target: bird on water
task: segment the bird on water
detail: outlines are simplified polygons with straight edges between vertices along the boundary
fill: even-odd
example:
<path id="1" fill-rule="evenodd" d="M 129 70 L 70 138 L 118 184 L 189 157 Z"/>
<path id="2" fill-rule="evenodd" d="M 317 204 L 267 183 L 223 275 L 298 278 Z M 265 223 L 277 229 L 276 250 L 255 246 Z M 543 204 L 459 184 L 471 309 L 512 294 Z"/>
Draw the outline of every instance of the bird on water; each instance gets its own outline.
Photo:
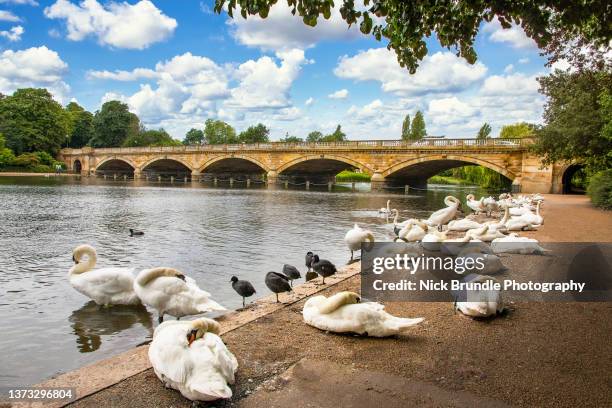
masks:
<path id="1" fill-rule="evenodd" d="M 292 291 L 289 281 L 288 277 L 280 273 L 274 272 L 267 272 L 265 279 L 265 284 L 272 292 L 276 294 L 276 298 L 277 304 L 279 301 L 278 293 L 288 292 Z"/>
<path id="2" fill-rule="evenodd" d="M 136 230 L 129 228 L 130 236 L 143 236 L 144 234 L 144 232 L 142 231 Z"/>
<path id="3" fill-rule="evenodd" d="M 301 277 L 301 275 L 298 269 L 292 265 L 285 264 L 284 263 L 282 272 L 289 280 L 291 288 L 293 280 L 302 278 Z"/>
<path id="4" fill-rule="evenodd" d="M 233 289 L 242 297 L 243 303 L 243 307 L 245 307 L 245 298 L 251 296 L 256 293 L 256 291 L 252 284 L 248 281 L 244 280 L 239 280 L 236 276 L 232 276 L 231 281 Z"/>
<path id="5" fill-rule="evenodd" d="M 334 264 L 327 260 L 320 260 L 318 255 L 313 255 L 312 266 L 313 270 L 323 278 L 322 284 L 325 284 L 325 278 L 334 275 L 337 271 L 337 270 Z"/>

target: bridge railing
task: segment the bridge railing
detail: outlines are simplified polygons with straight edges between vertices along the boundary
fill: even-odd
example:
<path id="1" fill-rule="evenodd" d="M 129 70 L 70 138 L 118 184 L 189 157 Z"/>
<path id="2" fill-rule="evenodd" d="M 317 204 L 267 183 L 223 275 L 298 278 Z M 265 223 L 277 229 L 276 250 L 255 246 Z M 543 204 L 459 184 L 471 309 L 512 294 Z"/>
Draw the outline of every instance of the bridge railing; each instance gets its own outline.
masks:
<path id="1" fill-rule="evenodd" d="M 145 153 L 149 152 L 160 153 L 166 152 L 171 153 L 209 151 L 272 150 L 328 149 L 363 148 L 424 148 L 422 149 L 441 147 L 493 147 L 522 148 L 533 143 L 532 139 L 525 138 L 521 139 L 502 139 L 498 138 L 484 139 L 459 139 L 433 138 L 415 141 L 397 140 L 362 140 L 335 142 L 295 142 L 291 143 L 279 142 L 258 143 L 254 144 L 204 145 L 172 146 L 128 147 L 100 148 L 63 149 L 61 153 L 77 155 L 92 152 L 111 154 L 124 153 Z"/>

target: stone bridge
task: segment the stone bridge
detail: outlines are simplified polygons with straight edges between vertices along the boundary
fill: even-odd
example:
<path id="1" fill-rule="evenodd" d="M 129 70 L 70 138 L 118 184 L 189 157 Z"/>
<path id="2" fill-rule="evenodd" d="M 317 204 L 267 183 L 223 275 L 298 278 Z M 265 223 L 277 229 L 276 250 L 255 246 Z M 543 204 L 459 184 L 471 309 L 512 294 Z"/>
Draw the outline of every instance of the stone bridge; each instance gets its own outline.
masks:
<path id="1" fill-rule="evenodd" d="M 373 187 L 386 183 L 424 188 L 428 178 L 444 170 L 465 165 L 480 165 L 496 171 L 512 181 L 513 190 L 528 193 L 538 192 L 545 193 L 562 191 L 564 175 L 570 166 L 557 165 L 542 169 L 539 158 L 530 153 L 528 146 L 533 142 L 528 139 L 445 139 L 439 138 L 412 142 L 397 140 L 352 141 L 323 143 L 285 143 L 277 142 L 254 144 L 222 145 L 205 145 L 165 147 L 102 148 L 62 149 L 59 158 L 73 171 L 86 175 L 117 174 L 135 178 L 154 177 L 183 177 L 195 180 L 205 177 L 241 176 L 266 178 L 269 183 L 275 183 L 278 179 L 290 178 L 313 181 L 330 180 L 343 169 L 357 169 L 372 176 Z"/>

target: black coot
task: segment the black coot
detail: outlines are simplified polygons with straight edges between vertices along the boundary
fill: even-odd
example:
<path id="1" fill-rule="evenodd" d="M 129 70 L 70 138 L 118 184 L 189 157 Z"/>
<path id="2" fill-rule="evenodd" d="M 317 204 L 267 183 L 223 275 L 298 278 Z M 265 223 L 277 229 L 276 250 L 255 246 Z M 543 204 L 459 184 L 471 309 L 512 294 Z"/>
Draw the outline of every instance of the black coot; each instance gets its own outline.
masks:
<path id="1" fill-rule="evenodd" d="M 288 277 L 280 273 L 274 272 L 267 272 L 265 279 L 265 284 L 272 292 L 276 294 L 276 298 L 277 302 L 280 302 L 278 296 L 279 293 L 287 292 L 292 291 L 292 289 L 288 281 Z"/>
<path id="2" fill-rule="evenodd" d="M 334 264 L 327 260 L 320 260 L 318 255 L 314 255 L 312 262 L 312 267 L 316 273 L 318 273 L 323 279 L 322 283 L 324 284 L 324 278 L 335 274 L 337 270 Z"/>
<path id="3" fill-rule="evenodd" d="M 239 280 L 236 276 L 232 276 L 231 280 L 233 289 L 243 298 L 243 307 L 245 307 L 245 298 L 251 296 L 256 293 L 256 291 L 253 286 L 249 281 L 243 280 Z"/>
<path id="4" fill-rule="evenodd" d="M 298 269 L 292 265 L 284 264 L 283 267 L 282 273 L 288 278 L 290 282 L 290 286 L 292 286 L 292 281 L 296 279 L 300 279 L 301 275 Z"/>
<path id="5" fill-rule="evenodd" d="M 144 235 L 144 232 L 142 231 L 131 229 L 129 229 L 130 235 L 131 236 L 140 236 Z"/>

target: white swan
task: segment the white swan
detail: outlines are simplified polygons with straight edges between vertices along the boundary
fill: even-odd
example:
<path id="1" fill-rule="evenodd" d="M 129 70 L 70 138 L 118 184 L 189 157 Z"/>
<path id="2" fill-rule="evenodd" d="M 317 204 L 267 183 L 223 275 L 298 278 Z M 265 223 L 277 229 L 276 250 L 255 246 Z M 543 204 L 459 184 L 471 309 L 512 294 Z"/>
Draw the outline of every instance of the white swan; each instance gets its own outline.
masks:
<path id="1" fill-rule="evenodd" d="M 472 229 L 480 228 L 484 225 L 477 222 L 467 218 L 464 218 L 459 220 L 453 220 L 448 223 L 448 230 L 453 231 L 457 231 L 464 232 Z"/>
<path id="2" fill-rule="evenodd" d="M 472 273 L 476 273 L 486 275 L 492 275 L 500 273 L 507 269 L 503 264 L 498 255 L 487 253 L 481 253 L 482 248 L 472 246 L 468 246 L 461 251 L 455 260 L 457 266 L 458 259 L 463 259 L 462 264 L 465 267 L 461 270 L 456 268 L 455 272 L 460 275 Z M 466 262 L 468 259 L 472 259 L 470 266 L 466 266 Z"/>
<path id="3" fill-rule="evenodd" d="M 503 300 L 501 295 L 501 291 L 495 290 L 484 289 L 482 290 L 467 290 L 465 296 L 465 301 L 456 301 L 455 308 L 465 315 L 472 317 L 487 317 L 495 315 L 502 312 L 504 308 Z M 487 281 L 499 283 L 495 278 L 489 276 L 472 274 L 467 276 L 463 281 L 484 285 Z"/>
<path id="4" fill-rule="evenodd" d="M 156 328 L 148 352 L 149 358 L 156 375 L 166 386 L 177 390 L 186 398 L 193 401 L 208 401 L 231 398 L 232 392 L 227 384 L 233 384 L 235 379 L 234 375 L 238 367 L 237 359 L 227 348 L 219 336 L 219 324 L 211 319 L 202 318 L 192 321 L 168 321 L 163 323 Z"/>
<path id="5" fill-rule="evenodd" d="M 520 219 L 526 222 L 535 226 L 538 226 L 543 225 L 544 220 L 542 216 L 540 214 L 540 209 L 541 201 L 538 201 L 536 207 L 536 213 L 534 214 L 533 212 L 529 211 L 524 213 L 518 217 L 512 217 L 512 219 Z"/>
<path id="6" fill-rule="evenodd" d="M 475 196 L 472 194 L 468 194 L 466 197 L 466 202 L 468 206 L 469 207 L 477 214 L 485 211 L 484 200 L 484 196 L 479 200 L 475 200 Z"/>
<path id="7" fill-rule="evenodd" d="M 412 242 L 421 240 L 426 234 L 427 225 L 419 221 L 411 219 L 409 223 L 404 227 L 398 231 L 396 240 L 399 239 L 403 240 L 407 242 Z"/>
<path id="8" fill-rule="evenodd" d="M 355 223 L 353 228 L 348 231 L 345 236 L 344 240 L 351 252 L 351 256 L 350 260 L 353 260 L 354 252 L 361 249 L 361 243 L 367 241 L 372 244 L 375 242 L 374 236 L 372 232 L 359 227 L 357 223 Z"/>
<path id="9" fill-rule="evenodd" d="M 390 216 L 392 212 L 392 211 L 390 208 L 390 200 L 387 200 L 386 204 L 386 208 L 384 207 L 382 207 L 379 209 L 379 213 L 383 215 Z"/>
<path id="10" fill-rule="evenodd" d="M 493 211 L 498 211 L 499 206 L 496 200 L 491 196 L 489 196 L 483 200 L 483 204 L 489 216 Z"/>
<path id="11" fill-rule="evenodd" d="M 507 231 L 519 231 L 536 230 L 535 226 L 529 222 L 524 219 L 519 217 L 520 218 L 512 218 L 505 223 L 504 225 Z"/>
<path id="12" fill-rule="evenodd" d="M 494 239 L 491 243 L 491 248 L 496 255 L 500 253 L 523 254 L 542 254 L 548 251 L 540 246 L 538 241 L 535 239 L 524 237 L 519 237 L 517 233 L 510 233 L 507 237 Z"/>
<path id="13" fill-rule="evenodd" d="M 86 245 L 80 245 L 73 250 L 73 260 L 76 264 L 70 268 L 68 275 L 69 280 L 72 286 L 80 293 L 90 298 L 98 305 L 134 305 L 141 303 L 133 288 L 133 275 L 134 269 L 124 268 L 106 268 L 91 270 L 96 266 L 97 256 L 96 251 L 92 246 Z M 83 260 L 83 255 L 87 255 L 87 259 Z"/>
<path id="14" fill-rule="evenodd" d="M 384 311 L 384 306 L 376 302 L 357 303 L 361 300 L 355 292 L 341 292 L 327 298 L 321 295 L 310 298 L 305 304 L 303 310 L 303 318 L 306 323 L 322 330 L 340 333 L 355 333 L 375 337 L 385 337 L 403 333 L 410 327 L 422 322 L 424 318 L 401 318 L 393 316 Z"/>
<path id="15" fill-rule="evenodd" d="M 476 239 L 484 242 L 488 242 L 492 241 L 497 238 L 502 238 L 507 236 L 500 231 L 495 229 L 491 229 L 489 225 L 485 225 L 480 228 L 469 230 L 465 234 L 472 239 Z"/>
<path id="16" fill-rule="evenodd" d="M 439 226 L 443 225 L 447 223 L 454 218 L 457 212 L 460 202 L 456 197 L 452 196 L 445 196 L 444 202 L 447 207 L 436 211 L 429 216 L 425 223 L 432 226 Z"/>
<path id="17" fill-rule="evenodd" d="M 157 310 L 159 314 L 159 322 L 163 321 L 163 315 L 167 314 L 179 318 L 184 316 L 216 311 L 225 311 L 226 309 L 211 299 L 209 293 L 200 289 L 192 278 L 186 276 L 177 269 L 162 267 L 140 271 L 134 282 L 134 290 L 144 304 L 148 305 Z"/>
<path id="18" fill-rule="evenodd" d="M 427 234 L 421 239 L 421 245 L 425 250 L 432 251 L 440 251 L 440 243 L 447 239 L 447 236 L 445 232 L 441 232 L 434 230 L 429 230 Z"/>

